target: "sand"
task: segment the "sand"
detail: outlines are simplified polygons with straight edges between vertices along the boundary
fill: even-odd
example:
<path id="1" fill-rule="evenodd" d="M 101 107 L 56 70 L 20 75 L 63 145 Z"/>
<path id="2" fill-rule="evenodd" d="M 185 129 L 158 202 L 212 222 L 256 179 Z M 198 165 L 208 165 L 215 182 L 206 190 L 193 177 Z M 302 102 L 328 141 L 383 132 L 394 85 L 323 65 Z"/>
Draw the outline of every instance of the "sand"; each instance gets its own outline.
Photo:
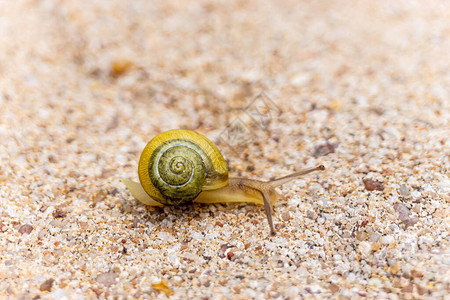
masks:
<path id="1" fill-rule="evenodd" d="M 450 290 L 449 210 L 450 178 L 450 3 L 446 1 L 319 1 L 201 1 L 190 3 L 179 1 L 58 1 L 2 0 L 0 8 L 0 299 L 94 299 L 98 298 L 185 299 L 222 299 L 377 298 L 381 299 L 448 298 Z M 138 203 L 119 179 L 123 177 L 137 180 L 137 161 L 146 143 L 158 133 L 178 127 L 200 132 L 216 143 L 228 162 L 230 176 L 267 180 L 322 163 L 327 169 L 284 185 L 278 191 L 286 197 L 274 205 L 275 237 L 270 236 L 263 207 L 251 204 L 225 204 L 154 208 Z"/>

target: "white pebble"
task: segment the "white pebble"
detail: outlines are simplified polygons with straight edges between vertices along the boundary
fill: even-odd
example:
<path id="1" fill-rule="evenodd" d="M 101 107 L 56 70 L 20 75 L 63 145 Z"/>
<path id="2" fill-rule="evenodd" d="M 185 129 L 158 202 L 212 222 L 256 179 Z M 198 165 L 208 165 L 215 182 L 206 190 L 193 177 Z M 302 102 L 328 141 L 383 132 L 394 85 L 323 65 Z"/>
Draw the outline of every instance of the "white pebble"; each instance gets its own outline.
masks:
<path id="1" fill-rule="evenodd" d="M 364 241 L 360 243 L 358 247 L 358 251 L 365 257 L 367 257 L 371 252 L 371 244 L 369 242 L 365 241 Z"/>
<path id="2" fill-rule="evenodd" d="M 168 233 L 166 232 L 159 232 L 158 234 L 158 238 L 162 240 L 163 241 L 167 241 L 169 237 Z"/>
<path id="3" fill-rule="evenodd" d="M 381 244 L 386 245 L 388 245 L 394 242 L 394 237 L 391 235 L 386 235 L 381 238 Z"/>
<path id="4" fill-rule="evenodd" d="M 256 292 L 253 290 L 249 288 L 248 287 L 245 291 L 246 294 L 251 298 L 255 298 L 256 296 Z"/>
<path id="5" fill-rule="evenodd" d="M 412 191 L 411 193 L 411 197 L 415 200 L 420 199 L 422 196 L 420 192 L 418 191 Z"/>
<path id="6" fill-rule="evenodd" d="M 172 255 L 168 255 L 168 258 L 171 263 L 175 265 L 179 264 L 179 259 L 177 255 L 175 254 L 170 254 Z"/>
<path id="7" fill-rule="evenodd" d="M 429 236 L 421 236 L 420 238 L 419 236 L 418 243 L 419 245 L 426 244 L 432 244 L 433 242 L 433 238 Z"/>
<path id="8" fill-rule="evenodd" d="M 442 206 L 440 202 L 435 200 L 433 200 L 430 202 L 433 207 L 437 208 L 441 208 Z"/>
<path id="9" fill-rule="evenodd" d="M 288 288 L 288 295 L 290 298 L 294 298 L 298 297 L 299 293 L 299 288 L 295 286 L 292 286 Z"/>
<path id="10" fill-rule="evenodd" d="M 68 299 L 68 294 L 62 289 L 59 288 L 57 289 L 51 293 L 50 292 L 51 296 L 50 299 L 53 298 L 55 300 L 59 300 Z"/>
<path id="11" fill-rule="evenodd" d="M 450 179 L 443 179 L 441 182 L 437 183 L 437 185 L 440 190 L 440 192 L 445 193 L 446 193 L 450 192 Z"/>
<path id="12" fill-rule="evenodd" d="M 203 237 L 203 236 L 200 232 L 196 231 L 192 231 L 191 233 L 191 237 L 194 239 L 202 239 Z"/>
<path id="13" fill-rule="evenodd" d="M 380 239 L 381 235 L 378 233 L 372 233 L 369 237 L 369 241 L 372 242 L 376 242 Z"/>
<path id="14" fill-rule="evenodd" d="M 371 278 L 368 280 L 368 284 L 371 286 L 373 286 L 377 288 L 381 288 L 383 285 L 380 279 L 376 278 Z"/>

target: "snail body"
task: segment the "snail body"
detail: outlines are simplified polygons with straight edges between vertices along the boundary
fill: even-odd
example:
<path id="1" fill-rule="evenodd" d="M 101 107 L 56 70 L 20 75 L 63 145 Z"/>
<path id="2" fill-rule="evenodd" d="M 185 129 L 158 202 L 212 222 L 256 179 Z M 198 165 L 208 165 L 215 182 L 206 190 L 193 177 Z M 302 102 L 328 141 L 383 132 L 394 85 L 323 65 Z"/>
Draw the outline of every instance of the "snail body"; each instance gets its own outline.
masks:
<path id="1" fill-rule="evenodd" d="M 138 171 L 140 183 L 127 179 L 121 179 L 135 198 L 144 204 L 152 206 L 181 205 L 194 201 L 200 203 L 219 203 L 248 202 L 264 205 L 270 228 L 271 234 L 275 234 L 272 218 L 272 205 L 277 201 L 283 198 L 274 188 L 300 176 L 318 170 L 325 170 L 322 165 L 317 167 L 303 170 L 281 178 L 269 181 L 241 178 L 229 178 L 227 165 L 218 148 L 209 140 L 201 134 L 188 130 L 177 129 L 164 132 L 153 138 L 144 149 L 140 157 Z"/>

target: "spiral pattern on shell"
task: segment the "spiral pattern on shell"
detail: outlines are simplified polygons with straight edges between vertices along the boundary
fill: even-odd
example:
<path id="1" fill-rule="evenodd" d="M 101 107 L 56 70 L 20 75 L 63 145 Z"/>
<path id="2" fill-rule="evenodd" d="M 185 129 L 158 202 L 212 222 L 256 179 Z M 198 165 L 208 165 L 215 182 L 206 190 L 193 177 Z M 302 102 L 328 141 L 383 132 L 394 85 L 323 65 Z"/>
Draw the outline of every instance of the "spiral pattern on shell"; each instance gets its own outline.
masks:
<path id="1" fill-rule="evenodd" d="M 197 197 L 202 190 L 218 188 L 225 186 L 228 182 L 228 173 L 225 161 L 216 146 L 205 137 L 197 133 L 186 130 L 173 130 L 160 134 L 154 138 L 148 143 L 141 156 L 139 164 L 139 177 L 142 185 L 149 196 L 161 203 L 168 205 L 177 205 L 191 201 Z"/>
<path id="2" fill-rule="evenodd" d="M 158 147 L 153 154 L 148 169 L 152 183 L 169 201 L 178 203 L 193 199 L 201 192 L 206 176 L 206 167 L 204 161 L 208 159 L 200 148 L 189 141 L 173 140 Z"/>

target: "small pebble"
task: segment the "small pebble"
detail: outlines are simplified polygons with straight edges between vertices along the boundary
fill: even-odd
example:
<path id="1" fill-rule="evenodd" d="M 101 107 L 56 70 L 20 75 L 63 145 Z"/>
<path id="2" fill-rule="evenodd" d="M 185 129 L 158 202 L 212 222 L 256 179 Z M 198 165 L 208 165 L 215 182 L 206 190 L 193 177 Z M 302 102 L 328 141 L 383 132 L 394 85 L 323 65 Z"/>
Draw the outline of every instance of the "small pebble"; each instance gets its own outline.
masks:
<path id="1" fill-rule="evenodd" d="M 419 284 L 416 285 L 416 286 L 418 294 L 422 296 L 426 294 L 428 292 L 427 288 L 424 287 Z"/>
<path id="2" fill-rule="evenodd" d="M 399 189 L 400 195 L 404 197 L 408 197 L 409 195 L 409 189 L 407 185 L 403 184 L 402 184 Z"/>
<path id="3" fill-rule="evenodd" d="M 416 268 L 411 271 L 411 276 L 414 278 L 422 278 L 423 276 L 423 272 Z"/>
<path id="4" fill-rule="evenodd" d="M 313 155 L 316 159 L 317 158 L 321 156 L 325 156 L 331 153 L 334 153 L 338 145 L 338 143 L 330 143 L 328 140 L 326 143 L 316 146 L 313 151 Z"/>
<path id="5" fill-rule="evenodd" d="M 122 75 L 131 69 L 134 65 L 134 64 L 131 60 L 127 59 L 120 59 L 112 62 L 110 69 L 110 74 L 113 76 L 118 76 Z"/>
<path id="6" fill-rule="evenodd" d="M 47 291 L 47 292 L 51 290 L 52 287 L 55 280 L 52 278 L 50 278 L 43 282 L 40 286 L 40 291 Z"/>
<path id="7" fill-rule="evenodd" d="M 96 204 L 100 202 L 104 201 L 104 200 L 106 197 L 106 195 L 104 191 L 99 191 L 93 198 L 93 200 L 92 198 L 94 204 Z"/>
<path id="8" fill-rule="evenodd" d="M 411 216 L 413 217 L 410 217 L 404 220 L 403 223 L 405 225 L 405 229 L 406 229 L 411 226 L 413 226 L 417 223 L 419 222 L 419 217 L 415 216 Z"/>
<path id="9" fill-rule="evenodd" d="M 334 294 L 338 292 L 339 292 L 340 288 L 339 286 L 333 283 L 331 283 L 328 287 L 331 293 Z"/>
<path id="10" fill-rule="evenodd" d="M 313 219 L 313 220 L 317 218 L 317 213 L 316 215 L 315 211 L 312 210 L 308 210 L 307 213 L 307 218 L 312 219 Z"/>
<path id="11" fill-rule="evenodd" d="M 368 178 L 364 178 L 363 181 L 364 185 L 366 190 L 371 191 L 377 190 L 378 191 L 383 191 L 384 189 L 383 183 L 377 180 L 372 179 Z"/>
<path id="12" fill-rule="evenodd" d="M 392 266 L 390 266 L 388 270 L 389 270 L 389 273 L 393 274 L 391 275 L 396 275 L 399 271 L 401 269 L 401 265 L 400 261 L 395 262 Z"/>
<path id="13" fill-rule="evenodd" d="M 371 247 L 372 251 L 376 252 L 380 250 L 381 246 L 380 242 L 376 242 L 372 243 Z"/>
<path id="14" fill-rule="evenodd" d="M 62 218 L 66 217 L 67 213 L 64 211 L 57 209 L 56 209 L 52 212 L 52 216 L 55 218 Z"/>
<path id="15" fill-rule="evenodd" d="M 402 292 L 405 293 L 412 293 L 413 291 L 414 286 L 412 285 L 414 284 L 410 283 L 407 285 L 403 288 L 402 287 Z"/>
<path id="16" fill-rule="evenodd" d="M 18 232 L 22 234 L 30 234 L 33 230 L 33 226 L 29 224 L 24 224 L 19 227 Z"/>
<path id="17" fill-rule="evenodd" d="M 358 251 L 365 257 L 369 256 L 372 250 L 372 247 L 370 243 L 365 241 L 362 241 L 358 246 Z"/>
<path id="18" fill-rule="evenodd" d="M 419 217 L 415 216 L 410 217 L 411 213 L 410 211 L 405 204 L 401 203 L 394 203 L 394 208 L 397 212 L 399 216 L 399 218 L 405 226 L 405 230 L 406 229 L 411 226 L 413 226 L 419 221 Z"/>
<path id="19" fill-rule="evenodd" d="M 421 192 L 414 190 L 416 191 L 411 192 L 411 198 L 415 200 L 417 200 L 422 198 L 422 196 Z"/>
<path id="20" fill-rule="evenodd" d="M 362 230 L 361 230 L 357 232 L 356 235 L 356 239 L 360 241 L 362 241 L 366 240 L 368 236 L 366 232 Z"/>
<path id="21" fill-rule="evenodd" d="M 380 289 L 382 286 L 382 281 L 378 278 L 370 278 L 368 281 L 368 285 L 373 287 L 377 289 Z"/>
<path id="22" fill-rule="evenodd" d="M 369 242 L 376 242 L 380 239 L 381 235 L 378 233 L 373 233 L 369 235 Z"/>
<path id="23" fill-rule="evenodd" d="M 103 284 L 103 285 L 108 287 L 116 283 L 116 278 L 118 278 L 118 274 L 117 274 L 113 272 L 105 272 L 107 273 L 103 273 L 97 276 L 97 279 L 96 279 L 98 283 Z"/>
<path id="24" fill-rule="evenodd" d="M 282 220 L 286 222 L 290 220 L 290 212 L 288 211 L 284 211 L 281 215 Z"/>
<path id="25" fill-rule="evenodd" d="M 381 238 L 381 244 L 386 245 L 392 244 L 394 241 L 394 237 L 391 235 L 386 235 Z"/>
<path id="26" fill-rule="evenodd" d="M 69 297 L 67 293 L 67 292 L 62 289 L 59 288 L 52 292 L 52 296 L 51 298 L 55 300 L 59 300 L 68 299 Z M 50 294 L 48 294 L 49 296 L 50 298 Z"/>
<path id="27" fill-rule="evenodd" d="M 436 184 L 438 188 L 439 188 L 442 193 L 450 193 L 450 179 L 446 178 L 448 179 L 444 179 Z"/>
<path id="28" fill-rule="evenodd" d="M 151 284 L 152 288 L 159 291 L 164 293 L 166 296 L 170 296 L 174 294 L 174 291 L 170 288 L 169 283 L 167 279 L 164 279 L 159 282 L 153 283 Z"/>
<path id="29" fill-rule="evenodd" d="M 399 219 L 403 221 L 404 220 L 408 218 L 410 214 L 410 212 L 406 205 L 402 203 L 395 203 L 394 205 L 394 209 L 395 209 L 399 216 Z"/>
<path id="30" fill-rule="evenodd" d="M 164 232 L 159 232 L 157 236 L 158 236 L 159 239 L 163 241 L 167 241 L 169 239 L 169 235 L 168 233 L 163 231 Z"/>

